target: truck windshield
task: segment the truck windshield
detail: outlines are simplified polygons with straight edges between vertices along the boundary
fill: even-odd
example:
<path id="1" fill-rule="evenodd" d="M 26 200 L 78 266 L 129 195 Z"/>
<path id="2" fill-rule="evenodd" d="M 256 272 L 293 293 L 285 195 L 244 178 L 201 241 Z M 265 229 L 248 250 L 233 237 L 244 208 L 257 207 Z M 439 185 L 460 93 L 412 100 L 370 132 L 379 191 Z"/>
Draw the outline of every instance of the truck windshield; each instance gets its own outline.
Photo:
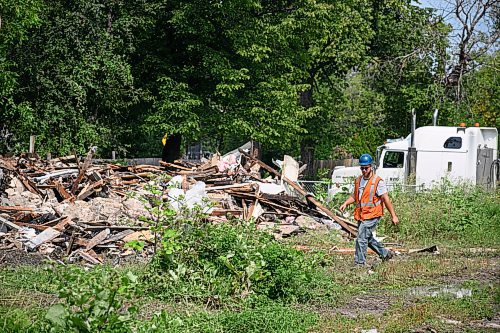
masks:
<path id="1" fill-rule="evenodd" d="M 386 152 L 383 159 L 383 168 L 403 168 L 404 160 L 404 152 L 398 151 L 386 151 Z"/>

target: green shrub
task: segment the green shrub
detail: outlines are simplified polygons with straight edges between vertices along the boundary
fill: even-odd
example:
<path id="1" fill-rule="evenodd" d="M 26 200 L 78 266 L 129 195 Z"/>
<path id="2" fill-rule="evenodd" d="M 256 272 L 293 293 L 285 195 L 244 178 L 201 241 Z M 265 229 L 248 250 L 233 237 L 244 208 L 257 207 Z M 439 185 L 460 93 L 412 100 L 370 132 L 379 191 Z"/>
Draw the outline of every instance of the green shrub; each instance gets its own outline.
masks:
<path id="1" fill-rule="evenodd" d="M 161 257 L 157 261 L 156 272 L 148 283 L 152 288 L 152 292 L 156 295 L 160 294 L 167 297 L 198 299 L 205 301 L 212 299 L 216 306 L 223 298 L 232 296 L 245 297 L 254 293 L 265 296 L 270 299 L 289 301 L 307 298 L 307 287 L 314 264 L 306 260 L 303 253 L 276 241 L 269 235 L 256 230 L 253 224 L 244 223 L 236 225 L 222 224 L 214 225 L 207 222 L 204 227 L 188 232 L 184 232 L 178 242 L 180 248 L 175 252 L 168 255 L 168 261 Z"/>
<path id="2" fill-rule="evenodd" d="M 271 235 L 258 231 L 253 223 L 236 220 L 226 223 L 214 224 L 206 220 L 205 208 L 195 205 L 193 209 L 182 206 L 175 208 L 168 202 L 164 201 L 163 197 L 167 190 L 161 178 L 147 187 L 149 194 L 143 197 L 143 201 L 150 214 L 148 218 L 144 218 L 155 234 L 157 247 L 151 276 L 147 277 L 146 283 L 151 294 L 157 297 L 190 300 L 198 300 L 216 307 L 222 304 L 226 298 L 241 299 L 253 294 L 262 295 L 270 299 L 290 301 L 307 298 L 307 285 L 310 280 L 310 273 L 314 265 L 306 260 L 302 253 L 288 246 L 275 241 Z"/>
<path id="3" fill-rule="evenodd" d="M 26 313 L 19 309 L 10 309 L 0 307 L 0 332 L 9 333 L 33 332 L 36 331 L 35 326 L 38 326 L 36 322 L 35 323 L 30 319 Z"/>
<path id="4" fill-rule="evenodd" d="M 106 267 L 96 267 L 89 273 L 78 267 L 68 267 L 59 270 L 53 269 L 59 281 L 59 297 L 65 301 L 52 306 L 48 311 L 45 317 L 53 326 L 52 331 L 63 332 L 133 332 L 131 324 L 137 311 L 136 307 L 132 305 L 126 305 L 125 302 L 133 299 L 137 278 L 131 273 L 120 275 L 117 271 Z"/>

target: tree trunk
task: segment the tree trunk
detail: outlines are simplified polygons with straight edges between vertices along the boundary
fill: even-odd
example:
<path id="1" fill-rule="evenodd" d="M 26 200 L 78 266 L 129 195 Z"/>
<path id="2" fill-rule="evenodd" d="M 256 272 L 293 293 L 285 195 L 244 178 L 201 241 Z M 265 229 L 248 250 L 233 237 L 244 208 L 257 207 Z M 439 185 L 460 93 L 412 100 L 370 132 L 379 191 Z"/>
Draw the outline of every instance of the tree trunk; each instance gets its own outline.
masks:
<path id="1" fill-rule="evenodd" d="M 301 140 L 301 159 L 302 163 L 307 164 L 305 171 L 305 175 L 308 177 L 314 177 L 314 159 L 315 151 L 314 140 L 307 137 Z M 312 107 L 314 103 L 313 102 L 313 85 L 311 81 L 310 88 L 300 93 L 300 102 L 303 107 L 307 109 Z"/>

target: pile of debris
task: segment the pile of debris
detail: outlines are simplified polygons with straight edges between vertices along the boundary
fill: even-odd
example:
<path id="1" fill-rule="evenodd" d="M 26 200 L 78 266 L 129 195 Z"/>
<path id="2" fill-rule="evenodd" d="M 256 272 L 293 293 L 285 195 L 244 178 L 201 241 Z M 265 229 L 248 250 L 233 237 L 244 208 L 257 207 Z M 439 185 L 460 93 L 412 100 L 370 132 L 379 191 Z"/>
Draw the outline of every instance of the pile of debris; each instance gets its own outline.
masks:
<path id="1" fill-rule="evenodd" d="M 173 163 L 161 162 L 161 166 L 144 165 L 124 166 L 109 163 L 93 164 L 93 148 L 82 162 L 75 155 L 45 161 L 38 158 L 21 157 L 0 159 L 0 249 L 24 249 L 71 259 L 83 259 L 93 264 L 101 263 L 107 258 L 125 256 L 134 253 L 123 246 L 131 241 L 141 240 L 151 245 L 154 238 L 147 225 L 138 218 L 149 214 L 140 198 L 150 194 L 144 187 L 159 176 L 166 176 L 164 202 L 169 201 L 172 207 L 179 210 L 185 205 L 189 208 L 211 202 L 206 211 L 209 221 L 216 222 L 226 221 L 232 217 L 256 221 L 258 229 L 266 230 L 279 239 L 308 229 L 329 228 L 342 229 L 348 237 L 356 235 L 356 225 L 332 212 L 297 184 L 300 169 L 298 163 L 287 155 L 281 164 L 280 173 L 242 149 L 233 151 L 223 156 L 216 155 L 203 163 L 192 163 L 177 161 Z M 261 179 L 261 168 L 271 175 Z M 150 246 L 145 252 L 145 256 L 152 251 Z"/>

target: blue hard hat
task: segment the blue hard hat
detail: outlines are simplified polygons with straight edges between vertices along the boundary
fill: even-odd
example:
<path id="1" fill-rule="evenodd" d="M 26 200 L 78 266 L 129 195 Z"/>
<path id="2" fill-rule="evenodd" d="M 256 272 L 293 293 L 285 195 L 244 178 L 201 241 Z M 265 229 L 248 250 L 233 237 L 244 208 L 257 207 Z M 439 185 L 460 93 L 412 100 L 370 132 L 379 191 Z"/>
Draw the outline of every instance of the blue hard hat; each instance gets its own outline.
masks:
<path id="1" fill-rule="evenodd" d="M 359 161 L 359 165 L 362 166 L 367 166 L 372 164 L 373 162 L 373 158 L 368 154 L 364 154 L 360 156 Z"/>

